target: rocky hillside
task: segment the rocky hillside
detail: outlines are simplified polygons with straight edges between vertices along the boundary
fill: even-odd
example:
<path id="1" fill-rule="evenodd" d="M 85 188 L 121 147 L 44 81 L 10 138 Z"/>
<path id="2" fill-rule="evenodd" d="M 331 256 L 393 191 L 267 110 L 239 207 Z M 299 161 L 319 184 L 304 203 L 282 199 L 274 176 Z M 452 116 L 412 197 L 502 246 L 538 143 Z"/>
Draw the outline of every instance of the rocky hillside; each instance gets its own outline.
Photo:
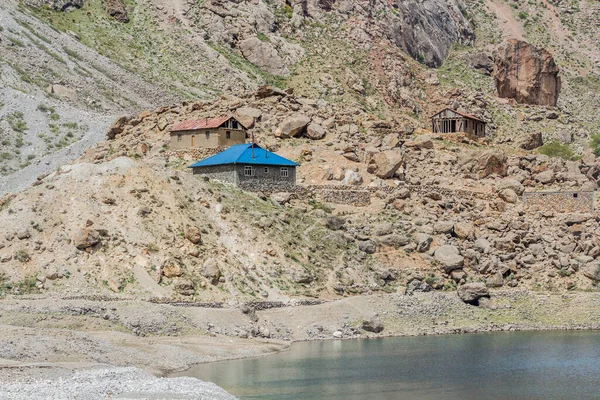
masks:
<path id="1" fill-rule="evenodd" d="M 129 0 L 33 0 L 0 4 L 3 96 L 0 103 L 2 193 L 35 184 L 30 189 L 2 197 L 0 213 L 6 231 L 0 239 L 0 289 L 3 293 L 118 294 L 123 296 L 184 298 L 207 302 L 257 298 L 279 300 L 301 295 L 325 298 L 377 291 L 450 290 L 469 282 L 534 289 L 596 290 L 599 249 L 596 213 L 563 214 L 526 208 L 521 199 L 524 190 L 595 189 L 600 169 L 588 146 L 600 123 L 595 110 L 599 100 L 597 6 L 589 2 L 525 4 L 501 1 L 319 1 L 269 2 Z M 299 163 L 300 193 L 252 194 L 190 175 L 185 166 L 198 155 L 170 152 L 167 147 L 169 125 L 186 119 L 209 117 L 234 113 L 262 144 Z M 448 106 L 489 120 L 489 138 L 476 142 L 464 137 L 432 135 L 426 131 L 431 113 Z M 369 196 L 369 207 L 326 202 L 322 185 Z M 109 122 L 122 115 L 108 130 L 107 140 L 93 147 L 72 165 L 62 165 L 102 139 Z"/>
<path id="2" fill-rule="evenodd" d="M 525 207 L 520 197 L 524 190 L 594 189 L 600 166 L 591 154 L 576 162 L 531 153 L 507 156 L 501 150 L 464 139 L 431 135 L 422 130 L 409 136 L 378 120 L 351 124 L 340 106 L 293 95 L 265 87 L 256 93 L 209 102 L 186 103 L 120 119 L 108 132 L 109 139 L 90 150 L 77 162 L 39 179 L 35 187 L 3 199 L 0 213 L 7 232 L 1 243 L 0 257 L 5 293 L 57 293 L 72 295 L 121 294 L 147 298 L 160 297 L 193 299 L 204 302 L 259 299 L 284 300 L 297 296 L 327 298 L 378 291 L 451 290 L 468 282 L 483 282 L 486 286 L 552 290 L 595 290 L 599 269 L 596 259 L 600 254 L 596 213 L 577 212 L 565 214 Z M 299 180 L 309 190 L 296 193 L 252 194 L 192 175 L 186 167 L 191 159 L 187 155 L 168 151 L 166 126 L 181 120 L 219 114 L 229 110 L 248 123 L 261 143 L 300 163 Z M 343 190 L 363 188 L 371 192 L 369 207 L 323 202 L 319 185 L 330 185 Z M 345 109 L 359 120 L 368 117 L 357 110 Z"/>

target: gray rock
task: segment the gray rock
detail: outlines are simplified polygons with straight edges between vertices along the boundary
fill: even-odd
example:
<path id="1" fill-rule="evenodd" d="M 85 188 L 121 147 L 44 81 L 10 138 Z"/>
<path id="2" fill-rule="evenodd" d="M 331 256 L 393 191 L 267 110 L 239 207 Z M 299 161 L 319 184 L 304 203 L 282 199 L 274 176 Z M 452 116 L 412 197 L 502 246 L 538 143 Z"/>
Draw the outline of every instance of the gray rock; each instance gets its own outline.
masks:
<path id="1" fill-rule="evenodd" d="M 434 259 L 438 262 L 447 273 L 451 272 L 452 270 L 461 268 L 464 264 L 464 258 L 460 254 L 458 248 L 452 245 L 443 245 L 436 250 L 434 255 Z"/>
<path id="2" fill-rule="evenodd" d="M 537 181 L 543 184 L 550 184 L 554 182 L 555 178 L 554 172 L 551 170 L 547 170 L 534 175 L 535 176 L 533 178 Z"/>
<path id="3" fill-rule="evenodd" d="M 416 245 L 416 251 L 423 253 L 428 251 L 433 240 L 434 239 L 430 236 L 424 233 L 417 233 L 414 237 L 414 241 Z"/>
<path id="4" fill-rule="evenodd" d="M 294 114 L 284 120 L 278 129 L 276 135 L 282 138 L 296 137 L 301 136 L 310 122 L 310 118 L 303 114 Z"/>
<path id="5" fill-rule="evenodd" d="M 489 293 L 488 289 L 484 283 L 480 282 L 474 282 L 462 285 L 458 287 L 457 292 L 460 299 L 466 303 L 477 305 L 480 298 L 485 297 L 489 297 Z"/>
<path id="6" fill-rule="evenodd" d="M 414 280 L 410 281 L 407 286 L 405 292 L 406 295 L 410 295 L 417 292 L 429 292 L 433 290 L 433 288 L 428 284 L 427 283 L 420 280 L 414 279 Z"/>
<path id="7" fill-rule="evenodd" d="M 380 319 L 375 316 L 367 320 L 363 320 L 362 325 L 362 329 L 369 332 L 378 333 L 382 332 L 384 330 L 384 326 Z"/>
<path id="8" fill-rule="evenodd" d="M 357 242 L 358 249 L 368 254 L 373 254 L 377 251 L 377 247 L 376 243 L 372 240 L 361 240 Z"/>
<path id="9" fill-rule="evenodd" d="M 221 270 L 219 264 L 217 260 L 213 258 L 208 258 L 204 263 L 202 272 L 202 276 L 210 280 L 213 285 L 217 285 L 221 276 Z"/>
<path id="10" fill-rule="evenodd" d="M 325 132 L 324 128 L 320 125 L 313 123 L 312 123 L 307 126 L 306 131 L 306 136 L 311 139 L 314 140 L 319 140 L 324 138 L 326 133 Z"/>

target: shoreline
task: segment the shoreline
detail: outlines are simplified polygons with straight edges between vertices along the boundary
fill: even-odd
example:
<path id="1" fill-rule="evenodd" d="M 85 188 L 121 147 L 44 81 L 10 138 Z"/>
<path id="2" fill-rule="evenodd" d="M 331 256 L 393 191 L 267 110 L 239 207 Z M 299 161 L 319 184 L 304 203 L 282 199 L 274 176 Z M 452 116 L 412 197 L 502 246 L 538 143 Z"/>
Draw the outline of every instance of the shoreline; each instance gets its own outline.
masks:
<path id="1" fill-rule="evenodd" d="M 600 330 L 600 292 L 574 292 L 556 293 L 521 291 L 493 291 L 491 299 L 477 307 L 463 303 L 453 292 L 434 292 L 411 295 L 389 294 L 349 297 L 314 305 L 302 305 L 245 312 L 238 308 L 209 308 L 185 307 L 131 300 L 77 300 L 8 298 L 0 302 L 0 378 L 4 382 L 27 381 L 31 383 L 59 377 L 66 379 L 86 371 L 133 367 L 151 376 L 169 379 L 199 364 L 271 355 L 289 350 L 294 343 L 323 340 L 339 340 L 521 331 L 569 331 Z M 380 334 L 364 331 L 361 322 L 375 315 L 381 320 L 384 328 Z"/>

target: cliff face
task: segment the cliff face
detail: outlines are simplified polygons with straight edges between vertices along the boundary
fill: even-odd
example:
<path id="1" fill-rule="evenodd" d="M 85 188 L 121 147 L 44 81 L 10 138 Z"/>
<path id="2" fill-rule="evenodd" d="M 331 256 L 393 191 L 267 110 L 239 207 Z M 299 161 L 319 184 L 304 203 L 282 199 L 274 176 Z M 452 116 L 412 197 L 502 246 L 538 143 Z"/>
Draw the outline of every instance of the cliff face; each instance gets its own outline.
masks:
<path id="1" fill-rule="evenodd" d="M 559 69 L 550 53 L 544 49 L 539 49 L 523 41 L 513 39 L 508 41 L 505 45 L 500 47 L 496 54 L 496 63 L 493 75 L 494 75 L 499 96 L 503 98 L 513 98 L 519 103 L 552 106 L 556 106 L 561 86 L 561 80 L 559 76 Z"/>

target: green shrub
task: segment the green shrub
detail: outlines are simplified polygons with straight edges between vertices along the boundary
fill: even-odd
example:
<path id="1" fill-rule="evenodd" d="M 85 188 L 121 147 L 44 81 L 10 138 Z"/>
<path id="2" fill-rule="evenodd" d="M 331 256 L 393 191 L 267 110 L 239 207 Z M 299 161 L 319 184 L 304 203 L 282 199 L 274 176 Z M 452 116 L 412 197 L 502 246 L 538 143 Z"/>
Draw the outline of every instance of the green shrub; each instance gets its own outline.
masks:
<path id="1" fill-rule="evenodd" d="M 18 249 L 17 251 L 16 249 L 13 255 L 14 259 L 21 262 L 25 262 L 29 261 L 31 257 L 30 256 L 28 252 L 24 249 Z"/>
<path id="2" fill-rule="evenodd" d="M 577 159 L 577 157 L 570 147 L 559 142 L 551 142 L 539 148 L 538 151 L 540 153 L 546 155 L 550 157 L 557 157 L 562 158 L 568 160 L 573 160 Z"/>
<path id="3" fill-rule="evenodd" d="M 21 112 L 13 112 L 7 116 L 7 120 L 12 129 L 17 132 L 23 132 L 27 130 L 28 128 L 26 123 L 23 119 L 25 115 Z"/>
<path id="4" fill-rule="evenodd" d="M 600 134 L 595 134 L 597 135 L 592 135 L 591 138 L 592 139 L 590 145 L 595 156 L 600 156 Z"/>

